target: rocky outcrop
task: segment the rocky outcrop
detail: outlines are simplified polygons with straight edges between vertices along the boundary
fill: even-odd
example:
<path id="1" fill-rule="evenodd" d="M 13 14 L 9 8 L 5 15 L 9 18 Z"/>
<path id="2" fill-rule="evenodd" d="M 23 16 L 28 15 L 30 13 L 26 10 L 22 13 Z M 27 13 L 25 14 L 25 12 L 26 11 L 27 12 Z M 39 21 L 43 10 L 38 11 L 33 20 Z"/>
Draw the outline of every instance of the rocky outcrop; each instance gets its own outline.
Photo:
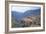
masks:
<path id="1" fill-rule="evenodd" d="M 23 22 L 25 26 L 31 26 L 32 22 L 32 19 L 27 18 L 23 18 L 21 21 L 22 24 Z"/>
<path id="2" fill-rule="evenodd" d="M 41 25 L 40 20 L 40 16 L 27 16 L 29 17 L 22 18 L 20 22 L 24 24 L 24 26 L 28 26 L 35 25 L 39 25 L 40 26 Z"/>

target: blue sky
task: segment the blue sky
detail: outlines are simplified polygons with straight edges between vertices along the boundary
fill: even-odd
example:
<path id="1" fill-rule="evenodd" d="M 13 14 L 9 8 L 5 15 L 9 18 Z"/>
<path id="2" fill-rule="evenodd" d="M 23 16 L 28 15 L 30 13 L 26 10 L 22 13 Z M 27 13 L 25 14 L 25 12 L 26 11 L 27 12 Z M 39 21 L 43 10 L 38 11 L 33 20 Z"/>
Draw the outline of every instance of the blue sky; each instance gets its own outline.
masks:
<path id="1" fill-rule="evenodd" d="M 39 9 L 41 7 L 36 7 L 30 6 L 32 7 L 27 7 L 17 6 L 13 6 L 12 9 L 12 11 L 22 12 L 22 13 L 28 10 L 32 10 Z"/>

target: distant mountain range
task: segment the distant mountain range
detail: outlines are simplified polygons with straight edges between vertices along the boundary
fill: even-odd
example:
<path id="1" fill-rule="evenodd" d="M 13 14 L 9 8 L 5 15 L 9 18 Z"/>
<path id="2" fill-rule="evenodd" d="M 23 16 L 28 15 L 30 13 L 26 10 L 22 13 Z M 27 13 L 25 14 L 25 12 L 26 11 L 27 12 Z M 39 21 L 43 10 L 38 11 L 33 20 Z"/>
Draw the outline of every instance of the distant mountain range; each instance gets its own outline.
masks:
<path id="1" fill-rule="evenodd" d="M 17 21 L 18 20 L 19 20 L 24 17 L 31 16 L 35 16 L 40 15 L 41 9 L 37 9 L 33 10 L 28 10 L 23 13 L 18 12 L 16 11 L 12 11 L 11 13 L 13 18 L 14 17 L 15 17 Z"/>

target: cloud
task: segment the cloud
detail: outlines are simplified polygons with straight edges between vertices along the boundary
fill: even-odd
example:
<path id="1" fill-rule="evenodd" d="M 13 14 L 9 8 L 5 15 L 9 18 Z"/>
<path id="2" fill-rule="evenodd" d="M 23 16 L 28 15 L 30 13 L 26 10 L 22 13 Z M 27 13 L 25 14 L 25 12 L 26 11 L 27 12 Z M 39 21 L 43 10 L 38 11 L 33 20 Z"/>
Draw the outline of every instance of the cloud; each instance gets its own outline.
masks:
<path id="1" fill-rule="evenodd" d="M 33 10 L 41 8 L 39 7 L 31 7 L 33 6 L 29 7 L 25 6 L 27 7 L 23 6 L 25 7 L 17 6 L 13 6 L 12 9 L 12 11 L 22 12 L 22 13 L 28 10 Z"/>

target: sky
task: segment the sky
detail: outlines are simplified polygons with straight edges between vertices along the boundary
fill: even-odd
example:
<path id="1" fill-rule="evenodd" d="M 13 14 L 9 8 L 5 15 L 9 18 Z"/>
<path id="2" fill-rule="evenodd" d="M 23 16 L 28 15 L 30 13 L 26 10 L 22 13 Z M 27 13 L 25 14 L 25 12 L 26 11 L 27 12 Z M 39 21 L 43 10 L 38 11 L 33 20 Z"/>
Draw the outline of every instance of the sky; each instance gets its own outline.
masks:
<path id="1" fill-rule="evenodd" d="M 12 11 L 20 12 L 23 13 L 28 10 L 32 10 L 39 9 L 41 7 L 36 7 L 30 6 L 32 7 L 27 7 L 17 6 L 13 6 L 12 9 Z"/>

